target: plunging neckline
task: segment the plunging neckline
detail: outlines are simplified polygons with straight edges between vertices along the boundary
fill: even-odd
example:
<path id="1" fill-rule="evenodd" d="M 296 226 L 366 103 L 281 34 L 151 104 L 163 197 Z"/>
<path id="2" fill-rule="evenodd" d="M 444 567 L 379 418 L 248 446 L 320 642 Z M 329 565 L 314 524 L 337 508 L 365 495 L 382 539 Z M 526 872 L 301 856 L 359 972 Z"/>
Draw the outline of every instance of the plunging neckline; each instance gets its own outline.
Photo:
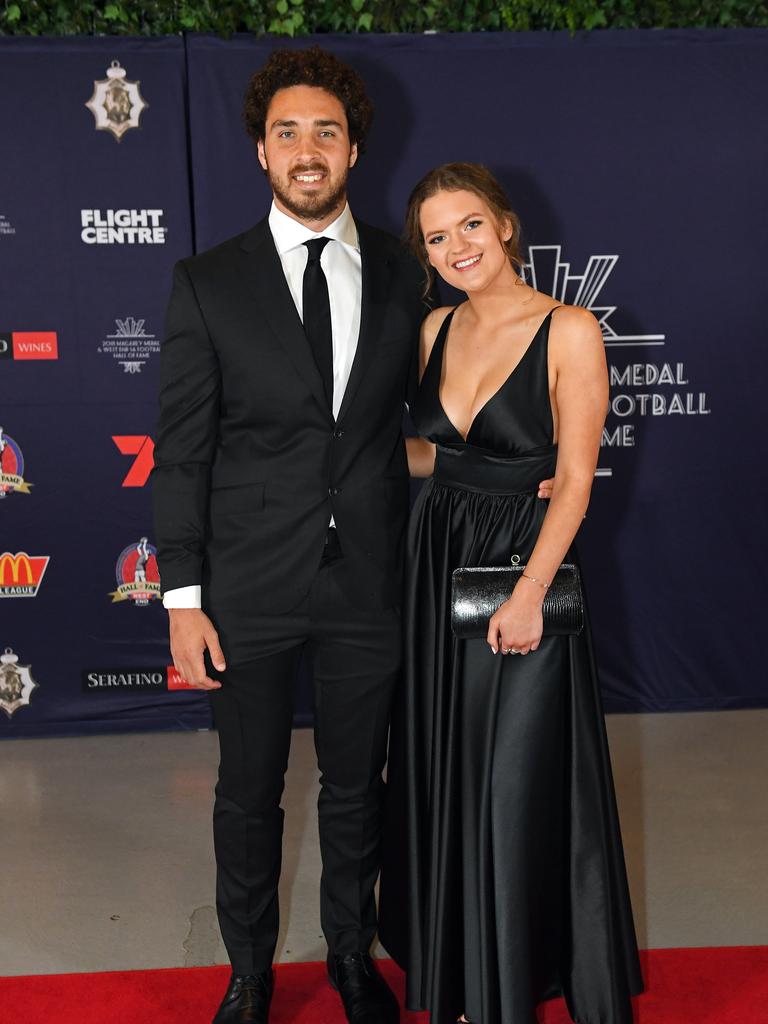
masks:
<path id="1" fill-rule="evenodd" d="M 505 379 L 476 412 L 471 421 L 466 436 L 462 434 L 447 414 L 441 396 L 444 361 L 444 353 L 452 320 L 458 306 L 454 307 L 446 317 L 441 327 L 441 331 L 445 328 L 443 335 L 440 353 L 440 362 L 438 370 L 437 395 L 437 401 L 441 412 L 446 422 L 464 444 L 468 444 L 471 433 L 478 419 L 506 387 L 532 349 L 542 330 L 554 311 L 561 307 L 558 305 L 549 310 L 537 329 L 518 361 Z"/>

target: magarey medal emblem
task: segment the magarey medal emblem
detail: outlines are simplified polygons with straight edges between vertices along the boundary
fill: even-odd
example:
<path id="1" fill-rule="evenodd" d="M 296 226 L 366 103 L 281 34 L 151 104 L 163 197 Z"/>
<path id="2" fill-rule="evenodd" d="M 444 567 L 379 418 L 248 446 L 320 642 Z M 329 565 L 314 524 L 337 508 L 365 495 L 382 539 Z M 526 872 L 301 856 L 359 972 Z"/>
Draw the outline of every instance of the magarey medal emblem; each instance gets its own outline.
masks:
<path id="1" fill-rule="evenodd" d="M 119 143 L 124 134 L 132 128 L 140 128 L 139 121 L 142 112 L 148 105 L 139 92 L 140 81 L 131 82 L 126 79 L 126 72 L 117 60 L 113 60 L 106 72 L 107 78 L 95 81 L 93 95 L 85 105 L 92 111 L 96 122 L 96 129 L 110 131 Z"/>
<path id="2" fill-rule="evenodd" d="M 31 676 L 30 666 L 23 666 L 18 664 L 18 657 L 11 648 L 6 648 L 4 654 L 0 658 L 0 706 L 10 718 L 21 707 L 29 704 L 31 693 L 38 685 Z"/>

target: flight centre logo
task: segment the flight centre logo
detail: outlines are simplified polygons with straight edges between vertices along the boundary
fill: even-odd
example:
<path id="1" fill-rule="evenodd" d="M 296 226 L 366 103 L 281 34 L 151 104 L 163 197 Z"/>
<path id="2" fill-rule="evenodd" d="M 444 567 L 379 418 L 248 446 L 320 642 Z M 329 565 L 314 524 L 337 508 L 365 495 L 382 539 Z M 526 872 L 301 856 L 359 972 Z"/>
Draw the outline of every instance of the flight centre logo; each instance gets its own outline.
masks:
<path id="1" fill-rule="evenodd" d="M 38 685 L 32 677 L 31 672 L 31 666 L 18 665 L 19 658 L 10 647 L 6 647 L 3 655 L 0 656 L 0 707 L 10 719 L 20 707 L 29 705 L 32 692 Z"/>
<path id="2" fill-rule="evenodd" d="M 20 447 L 16 441 L 4 432 L 0 426 L 0 500 L 7 498 L 12 493 L 30 494 L 30 488 L 34 485 L 24 480 L 24 458 Z"/>
<path id="3" fill-rule="evenodd" d="M 0 359 L 29 360 L 58 360 L 58 340 L 56 332 L 26 332 L 13 331 L 0 333 Z"/>
<path id="4" fill-rule="evenodd" d="M 124 209 L 82 209 L 80 213 L 81 221 L 81 241 L 89 245 L 122 245 L 165 244 L 167 229 L 162 223 L 165 214 L 163 209 Z"/>
<path id="5" fill-rule="evenodd" d="M 147 606 L 150 602 L 161 598 L 161 587 L 156 555 L 157 551 L 154 545 L 150 544 L 147 537 L 142 537 L 138 542 L 130 545 L 124 549 L 117 560 L 116 569 L 117 589 L 109 594 L 113 603 L 130 601 L 136 606 Z"/>
<path id="6" fill-rule="evenodd" d="M 620 258 L 617 254 L 590 256 L 582 273 L 572 272 L 572 264 L 562 258 L 562 245 L 536 245 L 529 247 L 529 261 L 525 266 L 525 279 L 536 289 L 550 295 L 560 302 L 584 307 L 592 312 L 599 322 L 608 356 L 610 392 L 610 406 L 601 439 L 601 452 L 611 459 L 612 449 L 635 448 L 636 433 L 647 417 L 710 416 L 709 398 L 706 392 L 692 390 L 684 362 L 639 360 L 632 349 L 650 349 L 653 356 L 666 345 L 666 335 L 658 333 L 642 334 L 617 332 L 610 320 L 619 307 L 600 303 L 600 293 Z M 597 477 L 612 477 L 613 467 L 605 465 L 601 464 L 595 472 Z"/>
<path id="7" fill-rule="evenodd" d="M 50 560 L 50 556 L 32 556 L 23 551 L 15 554 L 6 551 L 0 554 L 0 598 L 36 597 L 44 575 Z"/>
<path id="8" fill-rule="evenodd" d="M 109 131 L 119 143 L 128 130 L 140 128 L 140 117 L 148 105 L 140 94 L 140 81 L 129 81 L 126 76 L 127 72 L 123 69 L 118 60 L 113 60 L 106 70 L 106 79 L 94 80 L 94 90 L 92 96 L 84 105 L 93 113 L 96 131 Z"/>

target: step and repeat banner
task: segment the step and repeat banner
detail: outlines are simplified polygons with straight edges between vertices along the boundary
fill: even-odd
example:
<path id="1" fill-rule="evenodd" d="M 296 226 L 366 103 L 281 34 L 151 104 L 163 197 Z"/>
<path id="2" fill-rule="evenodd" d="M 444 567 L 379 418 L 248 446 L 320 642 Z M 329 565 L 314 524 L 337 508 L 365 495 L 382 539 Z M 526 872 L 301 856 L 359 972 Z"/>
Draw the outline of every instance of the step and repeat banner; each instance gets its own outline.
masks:
<path id="1" fill-rule="evenodd" d="M 148 475 L 152 466 L 158 358 L 171 265 L 193 250 L 187 143 L 184 45 L 182 39 L 111 40 L 0 40 L 0 400 L 0 735 L 38 735 L 90 730 L 208 726 L 208 711 L 198 692 L 173 692 L 179 682 L 171 671 L 153 537 Z"/>
<path id="2" fill-rule="evenodd" d="M 524 224 L 528 281 L 561 300 L 587 306 L 601 322 L 610 367 L 611 401 L 591 507 L 579 538 L 606 706 L 622 712 L 768 706 L 756 611 L 765 603 L 766 441 L 759 420 L 768 361 L 760 298 L 768 251 L 765 234 L 768 142 L 764 128 L 764 99 L 768 85 L 768 32 L 753 30 L 421 36 L 322 37 L 318 41 L 360 70 L 376 104 L 376 118 L 367 151 L 352 172 L 350 196 L 357 217 L 399 233 L 409 190 L 429 168 L 449 160 L 484 161 L 501 178 Z M 147 483 L 152 464 L 159 345 L 173 262 L 250 227 L 268 211 L 269 190 L 241 124 L 242 97 L 249 78 L 276 45 L 309 46 L 267 39 L 194 37 L 159 39 L 0 40 L 0 642 L 0 737 L 133 729 L 208 728 L 207 698 L 187 689 L 171 668 Z M 299 721 L 311 714 L 305 677 L 296 696 Z"/>

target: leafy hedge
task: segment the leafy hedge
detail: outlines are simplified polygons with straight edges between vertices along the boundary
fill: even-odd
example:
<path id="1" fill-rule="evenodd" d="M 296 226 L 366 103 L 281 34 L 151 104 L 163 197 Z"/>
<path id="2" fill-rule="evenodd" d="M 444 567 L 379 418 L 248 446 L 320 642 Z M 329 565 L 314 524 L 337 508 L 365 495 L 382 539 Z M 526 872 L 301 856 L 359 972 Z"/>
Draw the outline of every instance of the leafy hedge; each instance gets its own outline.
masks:
<path id="1" fill-rule="evenodd" d="M 0 34 L 54 35 L 85 34 L 161 35 L 187 31 L 214 32 L 226 35 L 234 32 L 271 33 L 293 36 L 327 32 L 385 32 L 534 30 L 620 28 L 743 27 L 768 25 L 768 2 L 753 3 L 746 0 L 541 0 L 112 0 L 108 2 L 89 0 L 0 0 Z"/>

